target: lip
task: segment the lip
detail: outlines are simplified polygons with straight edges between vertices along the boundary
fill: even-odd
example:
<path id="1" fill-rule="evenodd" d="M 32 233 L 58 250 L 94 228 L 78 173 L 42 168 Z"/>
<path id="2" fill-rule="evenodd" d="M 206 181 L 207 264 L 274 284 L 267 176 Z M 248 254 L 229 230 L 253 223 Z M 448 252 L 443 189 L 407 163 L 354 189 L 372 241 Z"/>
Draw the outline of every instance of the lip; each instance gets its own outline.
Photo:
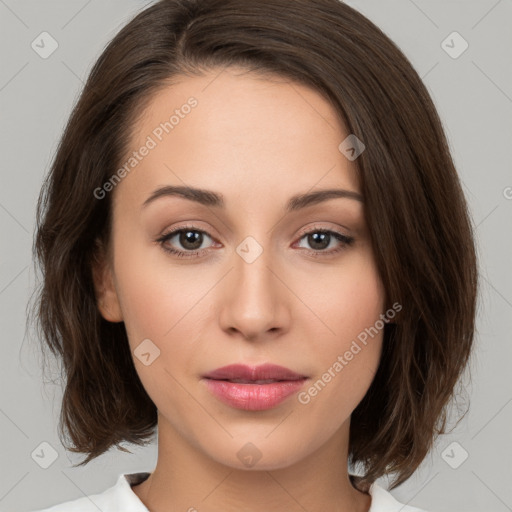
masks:
<path id="1" fill-rule="evenodd" d="M 236 364 L 219 368 L 207 374 L 203 378 L 208 390 L 222 402 L 235 408 L 250 411 L 257 411 L 266 410 L 277 406 L 303 387 L 308 378 L 284 367 L 271 364 L 265 364 L 257 367 Z M 243 383 L 231 382 L 227 379 L 240 379 L 254 382 Z M 257 383 L 256 381 L 273 379 L 271 383 Z"/>
<path id="2" fill-rule="evenodd" d="M 272 379 L 282 381 L 298 380 L 307 377 L 282 366 L 267 363 L 257 366 L 251 366 L 240 364 L 233 364 L 219 368 L 203 376 L 208 379 L 223 380 L 241 379 L 251 381 Z"/>

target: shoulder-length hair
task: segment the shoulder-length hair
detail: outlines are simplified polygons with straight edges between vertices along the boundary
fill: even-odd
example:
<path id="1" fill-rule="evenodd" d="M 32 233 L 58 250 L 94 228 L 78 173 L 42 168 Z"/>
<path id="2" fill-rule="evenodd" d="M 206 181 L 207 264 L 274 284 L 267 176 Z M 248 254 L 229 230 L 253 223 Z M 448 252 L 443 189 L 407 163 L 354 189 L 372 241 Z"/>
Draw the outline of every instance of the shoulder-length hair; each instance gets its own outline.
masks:
<path id="1" fill-rule="evenodd" d="M 97 307 L 91 271 L 98 241 L 109 242 L 111 222 L 111 193 L 101 200 L 93 193 L 113 176 L 129 146 L 134 124 L 156 92 L 171 83 L 173 78 L 236 66 L 264 74 L 281 76 L 314 89 L 331 103 L 347 130 L 364 142 L 366 149 L 355 161 L 365 201 L 365 211 L 377 265 L 390 304 L 396 301 L 403 307 L 395 324 L 386 325 L 380 366 L 368 391 L 351 416 L 348 462 L 363 467 L 363 474 L 354 481 L 363 490 L 382 475 L 397 473 L 391 489 L 408 479 L 426 456 L 438 434 L 445 434 L 448 406 L 469 359 L 474 336 L 477 289 L 477 265 L 472 222 L 439 116 L 424 84 L 404 54 L 378 27 L 351 7 L 337 0 L 161 0 L 137 14 L 110 42 L 96 62 L 69 119 L 39 198 L 34 253 L 44 277 L 38 289 L 36 311 L 38 332 L 45 347 L 61 360 L 66 381 L 59 424 L 59 436 L 67 450 L 88 455 L 81 466 L 115 446 L 126 452 L 120 442 L 148 445 L 157 428 L 157 410 L 137 376 L 123 323 L 111 323 L 102 318 Z M 66 447 L 66 431 L 73 444 Z"/>

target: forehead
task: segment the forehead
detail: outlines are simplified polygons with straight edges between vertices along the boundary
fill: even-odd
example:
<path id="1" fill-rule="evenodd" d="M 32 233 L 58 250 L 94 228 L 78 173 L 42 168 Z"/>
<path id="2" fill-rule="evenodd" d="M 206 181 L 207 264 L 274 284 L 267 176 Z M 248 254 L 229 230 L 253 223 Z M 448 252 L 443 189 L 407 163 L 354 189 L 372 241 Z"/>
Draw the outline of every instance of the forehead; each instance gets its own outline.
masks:
<path id="1" fill-rule="evenodd" d="M 180 76 L 154 94 L 133 127 L 129 154 L 146 146 L 151 148 L 117 188 L 129 188 L 131 198 L 149 194 L 155 187 L 167 184 L 195 186 L 213 190 L 233 190 L 239 195 L 248 194 L 265 198 L 304 192 L 314 187 L 323 188 L 335 186 L 358 191 L 357 167 L 341 153 L 338 147 L 348 134 L 331 104 L 315 90 L 277 75 L 259 75 L 234 68 L 207 72 L 201 76 Z"/>

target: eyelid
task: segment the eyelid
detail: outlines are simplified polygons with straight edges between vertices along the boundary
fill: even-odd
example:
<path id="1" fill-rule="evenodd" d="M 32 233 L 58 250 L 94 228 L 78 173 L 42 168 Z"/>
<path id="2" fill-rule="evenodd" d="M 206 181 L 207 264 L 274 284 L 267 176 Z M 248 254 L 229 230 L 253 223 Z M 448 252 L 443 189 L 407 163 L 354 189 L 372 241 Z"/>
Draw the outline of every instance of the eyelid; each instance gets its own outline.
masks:
<path id="1" fill-rule="evenodd" d="M 332 223 L 329 227 L 327 227 L 322 225 L 318 225 L 318 223 L 313 223 L 301 229 L 298 236 L 300 238 L 309 233 L 316 230 L 321 231 L 332 231 L 337 233 L 348 238 L 354 238 L 348 233 L 352 230 L 344 226 L 340 226 L 346 230 L 346 232 L 342 232 L 339 227 L 333 227 Z"/>
<path id="2" fill-rule="evenodd" d="M 201 221 L 192 220 L 190 221 L 184 221 L 184 224 L 177 224 L 176 226 L 165 229 L 160 236 L 164 237 L 172 233 L 179 232 L 179 231 L 188 229 L 201 232 L 206 234 L 212 238 L 216 238 L 210 234 L 211 228 L 209 227 L 201 227 Z"/>
<path id="3" fill-rule="evenodd" d="M 210 234 L 207 230 L 202 228 L 196 224 L 189 224 L 179 225 L 164 231 L 158 238 L 159 239 L 167 238 L 170 235 L 175 234 L 187 229 L 195 231 L 200 232 L 215 240 L 217 238 Z M 339 234 L 348 238 L 354 238 L 348 233 L 340 232 L 338 227 L 329 227 L 318 225 L 318 223 L 313 223 L 313 225 L 308 225 L 300 230 L 297 236 L 298 240 L 299 239 L 308 234 L 313 230 L 324 231 L 333 231 Z M 341 226 L 349 232 L 352 231 L 348 228 Z M 189 221 L 192 222 L 197 222 L 195 221 Z"/>

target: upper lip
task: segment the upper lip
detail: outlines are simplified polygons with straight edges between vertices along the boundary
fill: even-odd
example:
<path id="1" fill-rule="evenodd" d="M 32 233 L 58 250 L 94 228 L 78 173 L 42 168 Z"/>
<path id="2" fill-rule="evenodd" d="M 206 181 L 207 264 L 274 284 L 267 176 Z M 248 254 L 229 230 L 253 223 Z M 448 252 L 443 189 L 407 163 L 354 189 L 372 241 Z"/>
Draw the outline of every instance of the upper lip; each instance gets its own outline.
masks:
<path id="1" fill-rule="evenodd" d="M 259 366 L 250 366 L 242 364 L 234 364 L 218 368 L 204 376 L 204 378 L 219 380 L 241 379 L 250 381 L 265 380 L 299 380 L 307 377 L 297 373 L 287 368 L 277 365 L 267 363 Z"/>

